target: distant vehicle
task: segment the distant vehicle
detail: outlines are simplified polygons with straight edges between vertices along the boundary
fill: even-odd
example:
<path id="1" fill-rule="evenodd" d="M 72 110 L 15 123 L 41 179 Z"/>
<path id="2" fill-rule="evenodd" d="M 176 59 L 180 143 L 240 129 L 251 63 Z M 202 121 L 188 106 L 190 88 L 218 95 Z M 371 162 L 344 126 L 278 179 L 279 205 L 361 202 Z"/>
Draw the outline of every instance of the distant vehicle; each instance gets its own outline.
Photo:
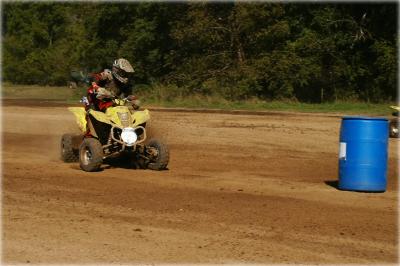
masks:
<path id="1" fill-rule="evenodd" d="M 399 122 L 400 110 L 400 106 L 391 106 L 389 107 L 395 110 L 392 114 L 396 118 L 392 118 L 389 123 L 389 136 L 392 138 L 399 138 Z"/>
<path id="2" fill-rule="evenodd" d="M 90 73 L 88 73 L 84 71 L 73 70 L 70 74 L 69 88 L 72 89 L 77 89 L 78 87 L 85 86 L 90 86 L 91 80 Z"/>

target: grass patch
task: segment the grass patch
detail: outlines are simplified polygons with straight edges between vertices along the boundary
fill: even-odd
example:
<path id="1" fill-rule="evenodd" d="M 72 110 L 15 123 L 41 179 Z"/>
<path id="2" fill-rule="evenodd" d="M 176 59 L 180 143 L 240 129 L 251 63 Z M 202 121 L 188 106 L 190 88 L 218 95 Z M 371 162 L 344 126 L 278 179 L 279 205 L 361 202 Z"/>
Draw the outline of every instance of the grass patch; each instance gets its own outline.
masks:
<path id="1" fill-rule="evenodd" d="M 145 88 L 137 90 L 137 95 L 141 100 L 143 106 L 165 107 L 196 108 L 234 110 L 259 110 L 306 112 L 335 113 L 353 115 L 370 115 L 389 116 L 391 113 L 390 105 L 396 105 L 396 103 L 389 103 L 375 104 L 360 102 L 351 102 L 341 101 L 333 103 L 314 104 L 291 101 L 263 101 L 258 99 L 254 99 L 243 101 L 230 101 L 218 96 L 211 96 L 193 95 L 184 97 L 173 93 L 168 93 L 168 90 L 164 88 L 160 89 L 159 87 L 155 90 L 149 86 Z M 15 85 L 7 83 L 2 83 L 2 98 L 7 99 L 44 99 L 55 100 L 67 103 L 78 103 L 82 96 L 86 95 L 86 88 L 71 89 L 66 86 L 64 87 L 39 86 L 35 85 Z"/>
<path id="2" fill-rule="evenodd" d="M 49 86 L 27 85 L 15 85 L 8 83 L 3 83 L 1 87 L 2 99 L 30 99 L 35 100 L 42 99 L 60 101 L 60 102 L 75 103 L 79 101 L 86 93 L 86 88 L 71 89 L 66 86 Z"/>
<path id="3" fill-rule="evenodd" d="M 38 86 L 36 85 L 14 85 L 6 83 L 2 83 L 2 98 L 9 99 L 36 99 L 63 100 L 67 100 L 73 96 L 73 91 L 67 89 L 67 87 Z"/>
<path id="4" fill-rule="evenodd" d="M 383 116 L 390 115 L 392 110 L 388 107 L 391 105 L 395 105 L 395 103 L 374 104 L 359 102 L 347 102 L 343 101 L 332 103 L 313 104 L 288 101 L 264 101 L 252 99 L 252 100 L 232 102 L 221 99 L 210 97 L 193 96 L 193 97 L 180 98 L 167 101 L 152 99 L 143 99 L 143 104 L 163 107 L 167 107 L 198 108 L 232 110 L 274 111 L 310 112 L 329 113 L 336 113 L 354 115 L 379 115 Z"/>

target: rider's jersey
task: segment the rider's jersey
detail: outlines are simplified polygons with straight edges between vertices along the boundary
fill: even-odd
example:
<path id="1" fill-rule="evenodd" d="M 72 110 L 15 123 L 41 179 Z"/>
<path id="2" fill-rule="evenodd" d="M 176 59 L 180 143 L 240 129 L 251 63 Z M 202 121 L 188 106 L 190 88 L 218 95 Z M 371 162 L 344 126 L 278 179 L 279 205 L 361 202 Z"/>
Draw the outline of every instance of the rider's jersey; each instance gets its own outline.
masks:
<path id="1" fill-rule="evenodd" d="M 94 82 L 100 87 L 102 87 L 106 89 L 111 92 L 114 96 L 121 98 L 123 98 L 131 94 L 132 94 L 132 86 L 130 83 L 126 84 L 123 84 L 113 77 L 111 70 L 107 69 L 106 69 L 102 72 L 98 73 L 94 73 L 93 76 Z"/>

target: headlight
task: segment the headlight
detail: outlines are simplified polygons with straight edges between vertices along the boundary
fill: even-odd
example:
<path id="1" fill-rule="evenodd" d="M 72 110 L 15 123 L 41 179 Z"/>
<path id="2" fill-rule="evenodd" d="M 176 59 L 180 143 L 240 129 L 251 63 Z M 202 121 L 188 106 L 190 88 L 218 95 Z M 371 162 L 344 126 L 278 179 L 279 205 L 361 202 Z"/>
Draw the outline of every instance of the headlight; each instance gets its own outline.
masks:
<path id="1" fill-rule="evenodd" d="M 133 128 L 124 128 L 122 131 L 121 136 L 122 140 L 126 143 L 127 146 L 132 146 L 137 140 L 137 135 L 134 130 Z"/>

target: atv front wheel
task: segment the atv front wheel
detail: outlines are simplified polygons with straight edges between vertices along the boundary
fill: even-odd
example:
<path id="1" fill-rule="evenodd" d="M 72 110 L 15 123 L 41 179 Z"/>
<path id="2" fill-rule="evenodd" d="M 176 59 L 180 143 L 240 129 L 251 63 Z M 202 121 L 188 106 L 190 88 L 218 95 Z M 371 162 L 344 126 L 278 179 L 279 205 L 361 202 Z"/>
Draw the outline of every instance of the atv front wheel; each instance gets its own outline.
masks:
<path id="1" fill-rule="evenodd" d="M 390 121 L 389 126 L 389 136 L 392 138 L 399 138 L 399 123 L 397 119 L 394 119 Z"/>
<path id="2" fill-rule="evenodd" d="M 61 153 L 61 158 L 64 162 L 68 163 L 73 162 L 78 162 L 79 160 L 79 154 L 77 149 L 73 149 L 73 135 L 69 134 L 64 134 L 61 139 L 61 145 L 60 149 Z"/>
<path id="3" fill-rule="evenodd" d="M 81 169 L 88 172 L 92 172 L 100 170 L 101 165 L 103 161 L 103 149 L 100 143 L 97 139 L 93 138 L 85 138 L 80 146 L 79 153 L 79 157 L 80 165 Z"/>
<path id="4" fill-rule="evenodd" d="M 157 139 L 151 139 L 146 147 L 146 152 L 149 158 L 150 158 L 150 162 L 148 163 L 147 168 L 154 170 L 161 170 L 166 169 L 167 166 L 169 161 L 169 151 L 167 146 L 163 143 Z"/>

